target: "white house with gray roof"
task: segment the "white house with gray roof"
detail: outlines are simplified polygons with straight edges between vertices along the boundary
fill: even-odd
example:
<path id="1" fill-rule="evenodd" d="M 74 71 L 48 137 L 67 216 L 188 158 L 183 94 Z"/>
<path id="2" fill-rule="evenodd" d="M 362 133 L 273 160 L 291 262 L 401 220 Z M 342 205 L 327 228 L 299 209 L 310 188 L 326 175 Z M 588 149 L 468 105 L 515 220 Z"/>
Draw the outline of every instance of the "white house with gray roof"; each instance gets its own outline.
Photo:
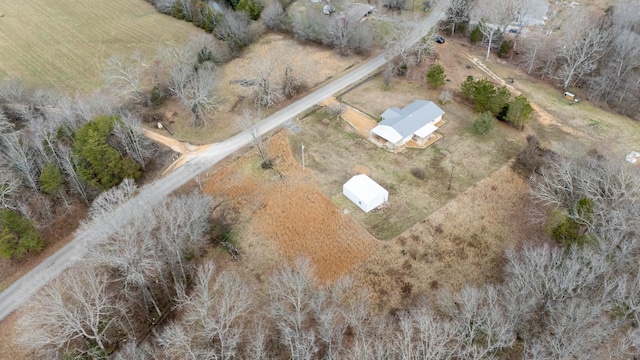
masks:
<path id="1" fill-rule="evenodd" d="M 370 139 L 380 141 L 384 141 L 384 146 L 391 149 L 395 149 L 404 145 L 412 139 L 422 146 L 431 138 L 437 129 L 436 124 L 441 121 L 444 111 L 431 101 L 423 100 L 417 100 L 402 109 L 395 107 L 390 108 L 383 112 L 382 116 L 382 121 L 374 128 L 370 132 Z"/>

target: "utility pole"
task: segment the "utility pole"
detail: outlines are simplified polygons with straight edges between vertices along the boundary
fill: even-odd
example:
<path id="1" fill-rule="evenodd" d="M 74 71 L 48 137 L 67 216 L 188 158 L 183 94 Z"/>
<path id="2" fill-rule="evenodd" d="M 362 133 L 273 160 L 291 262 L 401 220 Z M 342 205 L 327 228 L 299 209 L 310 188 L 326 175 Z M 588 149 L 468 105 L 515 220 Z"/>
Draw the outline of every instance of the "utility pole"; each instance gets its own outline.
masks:
<path id="1" fill-rule="evenodd" d="M 302 160 L 302 169 L 304 173 L 305 170 L 305 162 L 304 149 L 304 145 L 305 144 L 301 143 Z"/>
<path id="2" fill-rule="evenodd" d="M 450 190 L 451 186 L 452 179 L 454 168 L 454 164 L 451 164 L 451 170 L 450 177 L 448 185 L 448 190 Z"/>

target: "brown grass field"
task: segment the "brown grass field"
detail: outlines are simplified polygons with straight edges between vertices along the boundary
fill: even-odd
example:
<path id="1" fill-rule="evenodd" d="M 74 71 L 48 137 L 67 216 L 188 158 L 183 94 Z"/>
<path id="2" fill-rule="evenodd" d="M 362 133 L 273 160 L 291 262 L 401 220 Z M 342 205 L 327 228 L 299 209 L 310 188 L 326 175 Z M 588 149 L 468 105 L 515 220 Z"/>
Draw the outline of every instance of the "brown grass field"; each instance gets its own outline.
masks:
<path id="1" fill-rule="evenodd" d="M 11 77 L 21 77 L 29 84 L 41 86 L 51 86 L 68 93 L 93 91 L 103 85 L 102 73 L 106 59 L 117 54 L 128 56 L 137 50 L 146 56 L 154 56 L 159 47 L 174 46 L 183 42 L 189 37 L 202 32 L 191 24 L 160 14 L 148 2 L 141 0 L 111 0 L 107 1 L 93 0 L 57 0 L 53 1 L 41 0 L 20 1 L 0 0 L 0 79 Z"/>
<path id="2" fill-rule="evenodd" d="M 280 132 L 271 139 L 269 151 L 276 162 L 276 170 L 261 170 L 259 158 L 253 151 L 211 175 L 203 188 L 218 201 L 228 201 L 228 206 L 234 209 L 237 214 L 237 240 L 243 253 L 243 261 L 255 269 L 255 275 L 260 276 L 280 263 L 282 256 L 292 262 L 297 257 L 308 257 L 315 267 L 318 278 L 324 282 L 330 282 L 348 273 L 377 249 L 381 244 L 363 229 L 353 218 L 342 213 L 315 185 L 315 174 L 308 170 L 303 173 L 300 165 L 293 159 L 285 132 Z"/>

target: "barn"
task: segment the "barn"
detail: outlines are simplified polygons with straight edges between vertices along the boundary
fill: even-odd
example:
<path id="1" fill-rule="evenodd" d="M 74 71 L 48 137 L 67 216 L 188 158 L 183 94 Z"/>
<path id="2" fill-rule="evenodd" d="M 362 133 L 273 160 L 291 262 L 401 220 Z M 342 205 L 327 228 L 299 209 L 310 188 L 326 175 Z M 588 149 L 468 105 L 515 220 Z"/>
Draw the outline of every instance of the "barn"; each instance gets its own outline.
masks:
<path id="1" fill-rule="evenodd" d="M 388 201 L 388 191 L 386 190 L 365 174 L 361 174 L 353 177 L 343 185 L 343 194 L 366 213 L 367 213 Z"/>

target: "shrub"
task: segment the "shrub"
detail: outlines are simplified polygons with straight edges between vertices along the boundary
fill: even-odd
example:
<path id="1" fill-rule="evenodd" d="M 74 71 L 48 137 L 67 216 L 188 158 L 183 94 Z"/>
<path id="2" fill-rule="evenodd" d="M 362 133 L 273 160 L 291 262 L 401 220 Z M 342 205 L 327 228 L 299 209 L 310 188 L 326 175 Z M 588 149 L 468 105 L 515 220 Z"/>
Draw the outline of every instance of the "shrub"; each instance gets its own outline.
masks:
<path id="1" fill-rule="evenodd" d="M 494 117 L 492 113 L 487 111 L 480 114 L 473 124 L 473 128 L 475 133 L 482 135 L 486 134 L 492 130 L 495 126 L 495 121 Z"/>
<path id="2" fill-rule="evenodd" d="M 437 64 L 430 67 L 426 76 L 426 82 L 434 88 L 439 88 L 445 85 L 445 81 L 446 76 L 444 70 L 444 69 L 441 65 Z"/>
<path id="3" fill-rule="evenodd" d="M 447 103 L 451 100 L 452 97 L 451 92 L 447 91 L 442 91 L 439 97 L 439 100 L 442 105 L 446 104 Z"/>
<path id="4" fill-rule="evenodd" d="M 498 55 L 500 58 L 504 58 L 508 56 L 510 51 L 512 50 L 514 45 L 512 40 L 507 39 L 502 42 L 500 46 L 498 51 Z"/>
<path id="5" fill-rule="evenodd" d="M 149 99 L 151 104 L 154 106 L 157 106 L 161 104 L 163 100 L 163 93 L 161 89 L 157 85 L 152 88 Z"/>
<path id="6" fill-rule="evenodd" d="M 478 25 L 471 31 L 470 36 L 470 42 L 474 44 L 478 43 L 482 38 L 483 35 L 480 29 L 479 25 Z"/>
<path id="7" fill-rule="evenodd" d="M 416 178 L 421 180 L 425 180 L 427 176 L 427 173 L 425 169 L 421 167 L 415 167 L 411 169 L 411 174 Z"/>

